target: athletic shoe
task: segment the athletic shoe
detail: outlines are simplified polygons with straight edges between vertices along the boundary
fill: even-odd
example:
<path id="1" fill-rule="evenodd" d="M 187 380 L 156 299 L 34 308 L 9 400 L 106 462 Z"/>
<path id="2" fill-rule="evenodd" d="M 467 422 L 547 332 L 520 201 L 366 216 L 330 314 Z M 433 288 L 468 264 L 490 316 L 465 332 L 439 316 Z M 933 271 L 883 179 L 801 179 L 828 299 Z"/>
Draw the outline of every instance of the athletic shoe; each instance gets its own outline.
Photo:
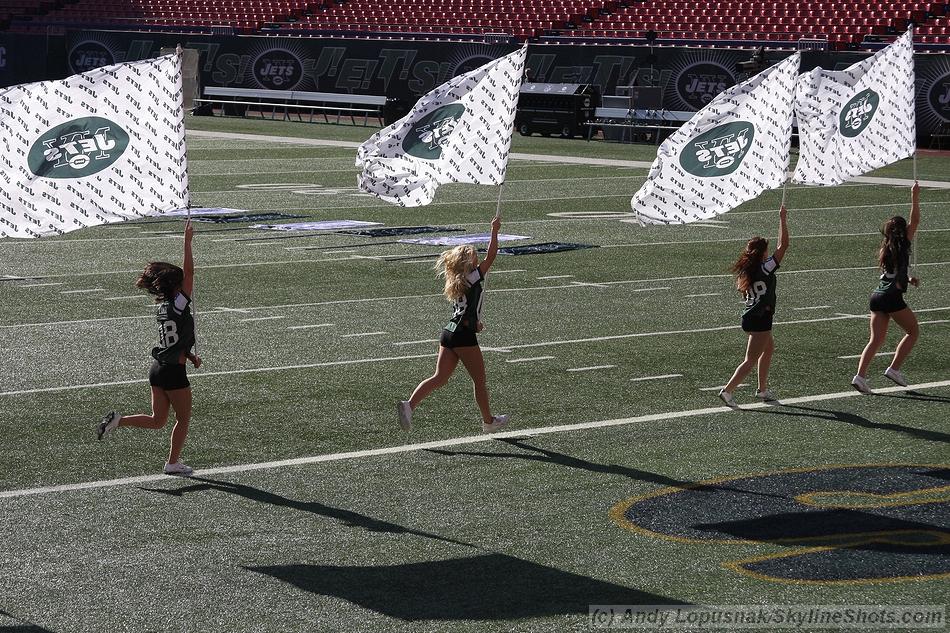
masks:
<path id="1" fill-rule="evenodd" d="M 101 441 L 105 435 L 112 431 L 117 427 L 122 416 L 117 411 L 111 411 L 103 417 L 102 421 L 97 425 L 97 439 Z"/>
<path id="2" fill-rule="evenodd" d="M 851 385 L 862 394 L 869 395 L 873 393 L 868 384 L 866 378 L 859 375 L 855 375 L 851 381 Z"/>
<path id="3" fill-rule="evenodd" d="M 888 367 L 884 373 L 885 376 L 897 384 L 903 387 L 907 387 L 908 383 L 905 377 L 901 371 Z"/>
<path id="4" fill-rule="evenodd" d="M 755 397 L 762 400 L 766 402 L 774 402 L 778 400 L 774 393 L 769 389 L 757 391 Z"/>
<path id="5" fill-rule="evenodd" d="M 187 476 L 193 474 L 193 468 L 179 461 L 172 463 L 165 463 L 163 470 L 164 474 L 171 475 L 176 475 Z"/>
<path id="6" fill-rule="evenodd" d="M 733 395 L 729 392 L 724 389 L 721 389 L 718 395 L 721 400 L 728 406 L 731 408 L 738 408 L 738 405 L 734 399 Z"/>
<path id="7" fill-rule="evenodd" d="M 407 432 L 411 431 L 412 425 L 411 421 L 413 412 L 409 401 L 400 401 L 397 406 L 398 417 L 399 419 L 399 424 L 403 431 Z"/>
<path id="8" fill-rule="evenodd" d="M 482 423 L 482 429 L 483 433 L 491 433 L 498 432 L 506 426 L 509 420 L 509 416 L 507 415 L 492 416 L 492 423 Z"/>

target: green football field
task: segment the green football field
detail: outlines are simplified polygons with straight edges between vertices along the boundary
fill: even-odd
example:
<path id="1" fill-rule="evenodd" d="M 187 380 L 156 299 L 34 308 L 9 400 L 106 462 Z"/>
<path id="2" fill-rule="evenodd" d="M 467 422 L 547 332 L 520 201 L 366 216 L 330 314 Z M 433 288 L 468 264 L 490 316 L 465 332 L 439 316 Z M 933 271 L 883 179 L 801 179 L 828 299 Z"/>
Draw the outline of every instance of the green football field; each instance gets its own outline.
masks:
<path id="1" fill-rule="evenodd" d="M 867 298 L 877 281 L 876 254 L 883 219 L 909 212 L 910 159 L 837 188 L 787 188 L 791 245 L 780 272 L 771 385 L 781 401 L 769 407 L 754 402 L 754 375 L 737 395 L 742 411 L 727 410 L 715 395 L 744 356 L 745 336 L 738 326 L 741 302 L 727 269 L 751 235 L 776 236 L 781 191 L 772 191 L 709 223 L 644 229 L 632 221 L 628 201 L 644 180 L 656 147 L 516 136 L 502 201 L 503 233 L 526 237 L 502 246 L 563 242 L 592 248 L 498 257 L 489 277 L 482 342 L 494 411 L 512 415 L 508 432 L 485 437 L 464 370 L 418 409 L 409 435 L 397 426 L 396 403 L 434 370 L 438 334 L 451 312 L 431 267 L 441 247 L 402 243 L 402 239 L 488 232 L 498 189 L 445 184 L 430 207 L 394 208 L 356 190 L 355 145 L 370 135 L 370 128 L 194 117 L 188 121 L 190 182 L 194 206 L 286 215 L 262 223 L 353 220 L 393 227 L 439 227 L 435 233 L 375 238 L 327 230 L 290 233 L 250 228 L 254 222 L 196 223 L 195 252 L 199 370 L 189 369 L 196 407 L 183 459 L 197 469 L 191 480 L 161 476 L 170 432 L 122 428 L 98 443 L 93 429 L 105 411 L 149 412 L 148 356 L 155 339 L 154 304 L 132 284 L 146 261 L 181 261 L 182 220 L 167 218 L 96 227 L 53 238 L 0 241 L 0 531 L 0 631 L 570 631 L 590 629 L 589 605 L 936 605 L 945 616 L 950 572 L 950 154 L 920 152 L 922 225 L 915 249 L 921 286 L 906 297 L 921 323 L 920 342 L 903 368 L 912 385 L 899 389 L 881 375 L 899 337 L 895 325 L 869 375 L 875 396 L 861 396 L 849 387 L 868 329 Z M 911 630 L 868 624 L 861 630 Z"/>

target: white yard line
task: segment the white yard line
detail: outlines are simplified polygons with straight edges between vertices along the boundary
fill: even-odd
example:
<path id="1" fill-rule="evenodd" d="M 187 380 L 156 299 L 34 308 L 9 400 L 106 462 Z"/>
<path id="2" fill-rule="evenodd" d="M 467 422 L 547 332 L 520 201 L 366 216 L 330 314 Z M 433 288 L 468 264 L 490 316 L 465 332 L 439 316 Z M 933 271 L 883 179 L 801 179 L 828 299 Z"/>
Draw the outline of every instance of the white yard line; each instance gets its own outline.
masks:
<path id="1" fill-rule="evenodd" d="M 421 339 L 423 340 L 406 341 L 402 342 L 398 342 L 391 344 L 394 346 L 403 346 L 421 344 L 429 344 L 434 343 L 439 341 L 436 339 Z"/>
<path id="2" fill-rule="evenodd" d="M 684 295 L 688 298 L 708 297 L 713 296 L 721 296 L 722 293 L 703 293 L 699 294 L 692 294 Z"/>
<path id="3" fill-rule="evenodd" d="M 853 355 L 845 355 L 836 357 L 839 359 L 859 359 L 861 356 L 861 354 L 855 354 Z M 883 352 L 878 352 L 875 356 L 893 356 L 896 352 L 892 351 L 888 352 Z"/>
<path id="4" fill-rule="evenodd" d="M 950 320 L 949 320 L 943 319 L 945 320 L 933 320 L 923 321 L 919 322 L 919 325 L 929 324 L 933 324 L 950 323 Z"/>
<path id="5" fill-rule="evenodd" d="M 555 359 L 555 356 L 536 356 L 538 357 L 533 357 L 510 359 L 505 360 L 508 363 L 519 363 L 536 362 L 538 361 Z"/>
<path id="6" fill-rule="evenodd" d="M 675 378 L 683 377 L 683 374 L 665 374 L 667 375 L 662 375 L 642 377 L 634 378 L 630 379 L 631 382 L 636 382 L 656 380 Z"/>
<path id="7" fill-rule="evenodd" d="M 250 322 L 270 320 L 275 320 L 287 318 L 284 316 L 268 316 L 266 317 L 257 317 L 244 319 L 240 319 L 239 322 Z"/>
<path id="8" fill-rule="evenodd" d="M 326 323 L 324 324 L 316 324 L 306 325 L 290 326 L 286 329 L 291 330 L 296 330 L 318 328 L 331 327 L 335 325 L 331 323 Z"/>
<path id="9" fill-rule="evenodd" d="M 818 306 L 801 307 L 795 308 L 790 308 L 794 311 L 803 311 L 823 309 L 827 309 L 833 307 L 829 305 L 820 305 Z"/>
<path id="10" fill-rule="evenodd" d="M 701 388 L 700 387 L 699 391 L 707 392 L 712 391 L 717 391 L 723 389 L 726 385 L 721 385 L 717 386 Z M 742 383 L 737 386 L 737 388 L 750 386 L 747 383 Z"/>
<path id="11" fill-rule="evenodd" d="M 544 276 L 538 277 L 536 279 L 540 280 L 555 279 L 559 279 L 572 278 L 575 276 L 573 275 L 552 275 L 548 276 Z"/>
<path id="12" fill-rule="evenodd" d="M 75 294 L 88 293 L 103 292 L 106 290 L 103 288 L 95 288 L 91 289 L 80 289 L 74 290 L 60 291 L 60 294 Z"/>
<path id="13" fill-rule="evenodd" d="M 355 333 L 341 335 L 341 338 L 348 338 L 361 337 L 374 336 L 387 335 L 389 332 L 381 331 L 375 331 L 371 332 Z"/>
<path id="14" fill-rule="evenodd" d="M 356 451 L 342 452 L 272 461 L 201 469 L 194 471 L 196 477 L 203 477 L 307 465 L 409 453 L 433 449 L 489 442 L 496 439 L 513 439 L 558 433 L 571 432 L 650 423 L 669 420 L 678 420 L 715 414 L 730 413 L 730 408 L 722 406 L 668 412 L 608 420 L 530 428 L 504 432 L 461 437 L 443 440 Z M 158 474 L 115 479 L 83 482 L 4 491 L 0 491 L 0 498 L 18 498 L 38 495 L 117 487 L 166 480 L 187 480 L 183 478 Z M 854 390 L 782 399 L 781 404 L 793 405 L 858 397 L 866 397 Z M 877 389 L 875 393 L 898 393 L 904 391 L 945 387 L 950 386 L 950 379 L 901 387 L 897 386 Z M 754 403 L 740 406 L 741 410 L 753 410 L 777 406 L 773 403 Z"/>
<path id="15" fill-rule="evenodd" d="M 146 294 L 138 294 L 136 295 L 119 296 L 111 297 L 105 297 L 100 300 L 114 301 L 119 300 L 146 299 Z"/>
<path id="16" fill-rule="evenodd" d="M 576 372 L 593 371 L 598 370 L 615 368 L 615 365 L 599 365 L 597 366 L 593 366 L 574 368 L 569 368 L 565 370 L 568 372 Z"/>
<path id="17" fill-rule="evenodd" d="M 492 269 L 489 274 L 493 276 L 500 274 L 519 273 L 523 273 L 528 271 L 521 269 L 496 270 Z"/>
<path id="18" fill-rule="evenodd" d="M 268 367 L 245 369 L 210 372 L 196 372 L 188 375 L 191 380 L 204 377 L 274 372 L 351 365 L 369 364 L 383 362 L 427 358 L 434 357 L 435 353 L 388 357 L 332 361 L 317 363 Z M 28 395 L 38 393 L 46 393 L 67 391 L 90 388 L 106 387 L 131 384 L 146 383 L 147 379 L 117 381 L 65 386 L 0 392 L 0 396 Z"/>
<path id="19" fill-rule="evenodd" d="M 17 286 L 13 286 L 20 288 L 30 288 L 41 287 L 56 286 L 65 285 L 65 282 L 49 282 L 51 283 L 28 284 Z"/>

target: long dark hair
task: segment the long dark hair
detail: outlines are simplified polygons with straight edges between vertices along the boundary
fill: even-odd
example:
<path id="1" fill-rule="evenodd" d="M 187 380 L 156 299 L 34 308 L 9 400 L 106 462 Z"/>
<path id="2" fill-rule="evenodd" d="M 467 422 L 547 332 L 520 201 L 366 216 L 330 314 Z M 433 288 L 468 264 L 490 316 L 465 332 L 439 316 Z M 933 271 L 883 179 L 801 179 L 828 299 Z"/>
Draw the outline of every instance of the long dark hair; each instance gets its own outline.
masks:
<path id="1" fill-rule="evenodd" d="M 890 271 L 895 271 L 909 258 L 911 243 L 907 235 L 907 221 L 901 216 L 894 216 L 887 220 L 882 227 L 881 232 L 883 236 L 878 256 L 880 269 Z"/>
<path id="2" fill-rule="evenodd" d="M 149 262 L 135 283 L 135 286 L 155 296 L 157 301 L 164 300 L 173 300 L 183 282 L 184 276 L 183 270 L 176 265 L 165 262 Z"/>
<path id="3" fill-rule="evenodd" d="M 736 285 L 739 292 L 743 294 L 748 292 L 752 283 L 752 275 L 756 268 L 762 264 L 768 244 L 768 239 L 757 236 L 749 240 L 745 249 L 735 263 L 731 266 L 731 272 L 736 274 Z"/>

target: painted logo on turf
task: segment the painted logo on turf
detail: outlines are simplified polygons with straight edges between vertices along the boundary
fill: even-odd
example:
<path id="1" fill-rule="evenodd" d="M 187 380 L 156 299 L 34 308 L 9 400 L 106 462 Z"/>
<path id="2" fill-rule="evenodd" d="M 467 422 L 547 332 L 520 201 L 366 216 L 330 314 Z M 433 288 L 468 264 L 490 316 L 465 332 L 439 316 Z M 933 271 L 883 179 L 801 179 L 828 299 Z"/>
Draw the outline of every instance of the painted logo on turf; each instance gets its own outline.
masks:
<path id="1" fill-rule="evenodd" d="M 261 87 L 269 89 L 288 90 L 293 89 L 300 81 L 303 76 L 303 67 L 301 62 L 294 54 L 282 49 L 271 49 L 258 56 L 253 65 L 254 79 Z"/>
<path id="2" fill-rule="evenodd" d="M 129 135 L 115 122 L 99 117 L 84 117 L 58 125 L 39 137 L 30 150 L 28 156 L 28 166 L 32 173 L 39 177 L 63 179 L 84 177 L 100 172 L 115 163 L 127 149 L 129 142 Z"/>
<path id="3" fill-rule="evenodd" d="M 403 149 L 409 154 L 416 157 L 429 160 L 436 160 L 440 158 L 443 150 L 448 144 L 449 140 L 456 128 L 459 120 L 464 114 L 466 110 L 462 104 L 454 103 L 439 108 L 420 119 L 406 136 L 403 142 Z"/>
<path id="4" fill-rule="evenodd" d="M 755 132 L 754 124 L 744 121 L 737 121 L 713 128 L 688 142 L 680 154 L 680 165 L 687 172 L 698 177 L 716 177 L 730 174 L 736 171 L 751 147 Z"/>
<path id="5" fill-rule="evenodd" d="M 784 470 L 735 476 L 680 484 L 627 499 L 612 507 L 611 516 L 620 526 L 643 536 L 714 547 L 736 544 L 763 545 L 764 552 L 737 560 L 722 560 L 722 567 L 757 580 L 793 584 L 849 584 L 932 580 L 950 577 L 950 465 L 880 464 L 858 464 Z M 871 420 L 846 412 L 814 407 L 799 407 L 807 414 L 863 425 L 873 424 Z M 919 430 L 920 437 L 946 442 L 946 433 Z M 732 558 L 731 550 L 722 549 L 721 556 Z"/>
<path id="6" fill-rule="evenodd" d="M 868 126 L 877 110 L 880 100 L 879 95 L 871 89 L 867 89 L 856 95 L 842 110 L 840 114 L 840 130 L 842 135 L 849 138 L 857 137 Z"/>

